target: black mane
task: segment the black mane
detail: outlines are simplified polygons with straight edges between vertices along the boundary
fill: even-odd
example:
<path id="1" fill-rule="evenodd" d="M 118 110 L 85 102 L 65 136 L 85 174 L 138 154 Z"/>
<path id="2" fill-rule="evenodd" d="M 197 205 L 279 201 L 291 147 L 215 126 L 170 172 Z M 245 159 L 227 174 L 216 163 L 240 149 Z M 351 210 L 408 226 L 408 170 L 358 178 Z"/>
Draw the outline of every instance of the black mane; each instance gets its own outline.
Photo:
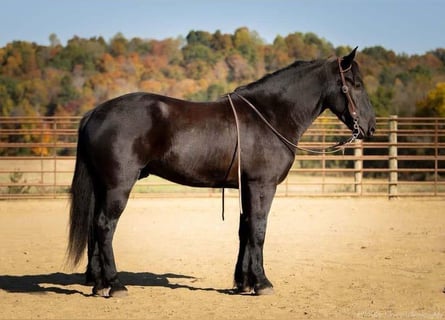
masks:
<path id="1" fill-rule="evenodd" d="M 277 70 L 271 73 L 269 73 L 265 75 L 261 78 L 257 80 L 246 85 L 242 85 L 242 86 L 236 88 L 234 91 L 238 91 L 240 90 L 247 89 L 260 85 L 274 77 L 284 72 L 294 69 L 304 68 L 310 66 L 322 63 L 326 60 L 323 60 L 318 59 L 316 60 L 298 60 L 287 66 L 283 68 Z"/>

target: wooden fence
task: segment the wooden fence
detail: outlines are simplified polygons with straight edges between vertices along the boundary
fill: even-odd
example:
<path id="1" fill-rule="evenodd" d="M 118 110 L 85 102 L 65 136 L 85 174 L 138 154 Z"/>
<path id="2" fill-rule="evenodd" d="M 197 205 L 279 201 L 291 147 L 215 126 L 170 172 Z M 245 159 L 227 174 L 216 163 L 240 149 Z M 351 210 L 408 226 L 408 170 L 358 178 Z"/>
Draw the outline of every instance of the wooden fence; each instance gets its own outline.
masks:
<path id="1" fill-rule="evenodd" d="M 330 154 L 314 154 L 298 151 L 292 168 L 287 178 L 279 187 L 277 193 L 282 196 L 382 196 L 390 198 L 412 196 L 445 196 L 445 118 L 399 118 L 398 117 L 378 118 L 376 135 L 367 141 L 355 143 L 346 147 L 344 153 Z M 67 197 L 73 172 L 79 117 L 0 117 L 0 199 L 33 198 L 54 198 Z M 132 197 L 167 196 L 219 196 L 219 190 L 180 186 L 156 177 L 151 177 L 138 182 L 132 192 Z M 321 117 L 308 129 L 299 145 L 306 148 L 323 148 L 350 136 L 350 131 L 334 117 Z M 228 191 L 229 196 L 236 195 L 236 191 Z"/>

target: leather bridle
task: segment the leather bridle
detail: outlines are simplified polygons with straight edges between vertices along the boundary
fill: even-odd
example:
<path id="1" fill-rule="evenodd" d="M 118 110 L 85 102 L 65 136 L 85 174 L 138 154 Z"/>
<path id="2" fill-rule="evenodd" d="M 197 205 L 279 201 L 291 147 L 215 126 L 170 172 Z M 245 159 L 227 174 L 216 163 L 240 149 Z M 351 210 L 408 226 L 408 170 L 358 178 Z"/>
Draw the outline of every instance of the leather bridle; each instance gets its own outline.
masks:
<path id="1" fill-rule="evenodd" d="M 339 151 L 344 151 L 345 145 L 352 143 L 360 136 L 360 130 L 356 105 L 352 97 L 344 74 L 352 69 L 352 64 L 344 70 L 341 65 L 341 58 L 337 58 L 341 82 L 341 89 L 347 100 L 347 108 L 353 120 L 353 126 L 352 135 L 346 141 L 342 141 L 330 147 L 319 149 L 320 150 L 303 148 L 292 142 L 281 134 L 261 113 L 249 100 L 235 91 L 226 95 L 234 115 L 237 133 L 237 143 L 236 150 L 238 157 L 238 179 L 239 199 L 240 213 L 243 214 L 242 199 L 242 189 L 241 155 L 241 148 L 240 125 L 237 112 L 234 104 L 231 95 L 235 95 L 245 102 L 259 117 L 283 143 L 300 150 L 312 153 L 322 154 L 335 153 Z M 224 221 L 224 188 L 222 188 L 223 210 L 222 215 Z M 228 174 L 232 167 L 233 161 L 228 171 Z"/>
<path id="2" fill-rule="evenodd" d="M 343 69 L 341 65 L 341 58 L 337 58 L 338 63 L 339 71 L 342 84 L 341 90 L 345 95 L 347 99 L 347 106 L 349 113 L 353 120 L 352 140 L 349 142 L 351 142 L 357 139 L 360 134 L 360 128 L 358 122 L 358 118 L 357 109 L 354 101 L 351 95 L 350 90 L 346 82 L 345 76 L 344 74 L 352 68 L 352 63 L 348 68 L 344 69 Z"/>
<path id="3" fill-rule="evenodd" d="M 339 142 L 332 146 L 318 150 L 303 148 L 292 142 L 281 134 L 261 113 L 249 100 L 235 91 L 226 95 L 228 99 L 234 115 L 237 130 L 238 144 L 238 148 L 240 148 L 239 138 L 239 123 L 236 109 L 231 97 L 231 95 L 236 95 L 248 105 L 270 129 L 275 134 L 286 144 L 297 149 L 308 152 L 322 154 L 333 153 L 344 150 L 344 146 L 355 141 L 360 135 L 360 130 L 356 105 L 351 95 L 349 87 L 346 82 L 345 73 L 352 69 L 352 65 L 345 69 L 342 68 L 341 63 L 341 58 L 337 58 L 341 82 L 341 89 L 347 100 L 347 109 L 353 121 L 353 128 L 351 137 L 344 141 Z"/>

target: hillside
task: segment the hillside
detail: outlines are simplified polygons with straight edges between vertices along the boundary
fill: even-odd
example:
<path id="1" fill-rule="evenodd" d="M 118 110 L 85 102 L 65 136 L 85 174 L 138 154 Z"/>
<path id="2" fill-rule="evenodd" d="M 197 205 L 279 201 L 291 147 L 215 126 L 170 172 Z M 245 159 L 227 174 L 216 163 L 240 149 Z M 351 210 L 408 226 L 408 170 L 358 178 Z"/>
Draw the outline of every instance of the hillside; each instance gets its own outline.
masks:
<path id="1" fill-rule="evenodd" d="M 212 100 L 242 84 L 247 83 L 298 60 L 310 60 L 348 53 L 351 47 L 335 47 L 328 41 L 312 33 L 295 33 L 276 37 L 272 44 L 265 43 L 259 34 L 244 27 L 236 30 L 233 34 L 211 33 L 204 31 L 190 31 L 186 37 L 151 40 L 137 38 L 127 39 L 120 33 L 108 41 L 100 37 L 87 39 L 74 37 L 63 46 L 55 34 L 50 35 L 50 45 L 46 46 L 22 41 L 11 42 L 0 49 L 0 116 L 33 115 L 79 115 L 105 100 L 124 93 L 141 90 L 194 100 Z M 424 115 L 435 116 L 445 116 L 445 48 L 440 48 L 422 55 L 399 55 L 382 47 L 359 48 L 358 59 L 370 97 L 379 116 L 394 114 L 402 116 Z"/>

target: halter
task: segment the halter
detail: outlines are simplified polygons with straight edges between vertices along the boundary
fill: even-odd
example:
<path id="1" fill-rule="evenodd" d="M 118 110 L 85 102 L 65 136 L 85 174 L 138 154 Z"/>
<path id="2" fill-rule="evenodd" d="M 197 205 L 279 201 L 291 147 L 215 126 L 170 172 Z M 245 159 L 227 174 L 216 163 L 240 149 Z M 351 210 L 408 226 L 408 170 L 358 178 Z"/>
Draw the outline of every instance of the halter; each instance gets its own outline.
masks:
<path id="1" fill-rule="evenodd" d="M 326 154 L 335 153 L 339 151 L 344 151 L 344 146 L 355 141 L 360 134 L 360 128 L 358 122 L 358 115 L 356 111 L 357 109 L 351 94 L 344 75 L 347 72 L 352 69 L 352 64 L 344 70 L 341 65 L 341 58 L 337 58 L 340 76 L 342 84 L 341 90 L 346 97 L 348 110 L 353 120 L 353 128 L 351 137 L 344 141 L 339 142 L 332 146 L 318 150 L 303 148 L 292 142 L 281 134 L 261 113 L 250 101 L 235 91 L 231 93 L 226 94 L 234 115 L 237 133 L 237 143 L 238 165 L 238 179 L 239 199 L 240 213 L 243 214 L 242 201 L 242 195 L 241 162 L 241 149 L 240 126 L 236 109 L 232 99 L 231 94 L 235 95 L 245 102 L 259 117 L 283 143 L 302 151 L 319 154 Z M 222 217 L 224 221 L 224 187 L 222 193 L 223 208 Z M 229 172 L 231 170 L 232 164 L 229 169 Z"/>

